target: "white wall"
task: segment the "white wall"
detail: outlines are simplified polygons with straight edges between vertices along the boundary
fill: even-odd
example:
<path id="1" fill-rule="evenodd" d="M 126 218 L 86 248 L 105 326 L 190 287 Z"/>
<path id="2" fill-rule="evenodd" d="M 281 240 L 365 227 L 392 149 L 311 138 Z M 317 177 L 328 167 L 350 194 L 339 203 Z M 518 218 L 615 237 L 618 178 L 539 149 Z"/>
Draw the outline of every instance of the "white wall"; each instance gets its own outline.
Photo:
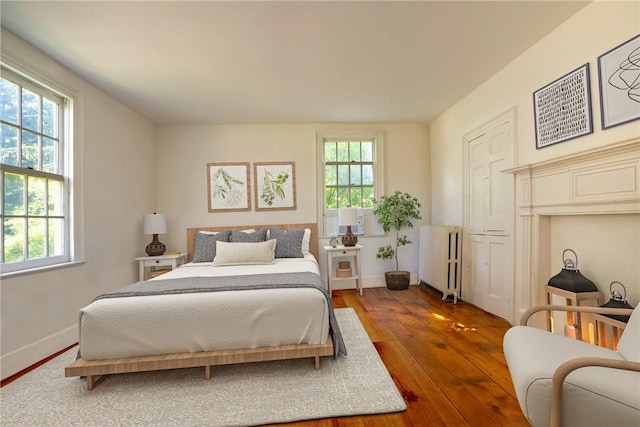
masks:
<path id="1" fill-rule="evenodd" d="M 76 240 L 84 243 L 83 264 L 78 266 L 2 279 L 0 284 L 1 302 L 1 323 L 2 379 L 77 341 L 78 310 L 100 293 L 123 286 L 137 280 L 137 266 L 132 258 L 143 254 L 146 237 L 141 234 L 141 215 L 153 211 L 156 203 L 155 124 L 95 88 L 6 30 L 2 28 L 2 53 L 75 94 L 76 108 L 74 128 L 75 142 L 76 196 L 78 201 L 76 215 L 82 226 Z"/>
<path id="2" fill-rule="evenodd" d="M 432 173 L 432 218 L 434 223 L 448 223 L 463 225 L 463 168 L 462 136 L 514 106 L 518 110 L 517 127 L 516 165 L 530 164 L 630 139 L 640 135 L 640 120 L 605 130 L 601 130 L 598 81 L 597 57 L 638 34 L 640 27 L 640 2 L 594 2 L 586 7 L 442 115 L 430 125 Z M 594 133 L 589 135 L 536 150 L 533 117 L 533 92 L 586 63 L 590 64 L 593 121 Z M 628 279 L 627 287 L 637 303 L 640 290 L 638 241 L 640 237 L 637 233 L 629 238 L 621 239 L 622 248 L 598 246 L 598 241 L 579 239 L 573 249 L 585 255 L 580 261 L 583 266 L 589 265 L 589 272 L 602 282 L 598 284 L 607 296 L 610 281 Z M 618 264 L 617 279 L 611 273 L 613 267 L 598 259 L 601 253 L 614 250 L 627 261 Z M 592 228 L 603 221 L 598 218 L 585 218 L 573 231 L 588 236 Z M 549 254 L 553 264 L 561 266 L 560 254 Z M 565 245 L 556 239 L 555 249 Z M 638 215 L 626 220 L 637 223 Z M 563 227 L 567 222 L 558 221 L 558 227 Z M 601 248 L 595 254 L 589 247 Z M 593 259 L 586 257 L 590 253 Z"/>
<path id="3" fill-rule="evenodd" d="M 246 125 L 160 126 L 158 133 L 158 172 L 159 176 L 158 209 L 167 215 L 170 233 L 160 239 L 171 249 L 186 250 L 186 227 L 317 222 L 317 173 L 316 132 L 326 130 L 371 129 L 383 132 L 385 141 L 385 185 L 387 193 L 399 190 L 411 192 L 423 203 L 424 223 L 428 222 L 430 193 L 429 180 L 429 152 L 427 126 L 414 124 L 276 124 L 264 125 Z M 254 208 L 253 161 L 294 161 L 296 170 L 297 210 L 269 212 L 257 212 L 209 213 L 207 202 L 207 177 L 206 164 L 210 162 L 251 162 L 252 209 Z M 388 238 L 360 238 L 359 243 L 365 246 L 363 253 L 364 284 L 379 283 L 375 277 L 390 269 L 390 265 L 375 258 L 377 247 L 387 243 Z M 402 248 L 403 261 L 401 268 L 416 272 L 418 267 L 418 245 Z M 410 233 L 418 240 L 417 228 Z M 324 269 L 324 254 L 321 252 L 321 262 Z"/>

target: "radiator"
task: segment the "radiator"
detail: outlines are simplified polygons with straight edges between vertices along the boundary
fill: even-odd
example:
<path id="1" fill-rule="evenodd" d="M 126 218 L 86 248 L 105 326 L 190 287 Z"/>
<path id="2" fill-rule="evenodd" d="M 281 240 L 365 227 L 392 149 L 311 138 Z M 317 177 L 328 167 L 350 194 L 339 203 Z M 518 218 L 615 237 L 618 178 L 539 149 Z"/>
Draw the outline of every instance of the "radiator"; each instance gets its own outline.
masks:
<path id="1" fill-rule="evenodd" d="M 449 295 L 453 296 L 455 304 L 460 296 L 461 272 L 462 267 L 461 263 L 462 237 L 461 229 L 455 226 L 441 225 L 426 225 L 421 227 L 420 234 L 419 261 L 419 272 L 418 283 L 423 283 L 444 293 L 442 299 L 446 300 Z"/>

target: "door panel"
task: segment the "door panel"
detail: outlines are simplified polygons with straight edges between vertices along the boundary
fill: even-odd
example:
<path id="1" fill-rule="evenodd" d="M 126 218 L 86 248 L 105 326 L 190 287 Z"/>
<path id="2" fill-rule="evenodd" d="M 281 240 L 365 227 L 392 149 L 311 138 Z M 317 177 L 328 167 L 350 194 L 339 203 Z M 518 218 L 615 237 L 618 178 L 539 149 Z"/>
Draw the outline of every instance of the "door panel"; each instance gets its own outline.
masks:
<path id="1" fill-rule="evenodd" d="M 469 185 L 470 189 L 469 196 L 469 214 L 470 230 L 474 232 L 482 232 L 486 227 L 487 201 L 488 193 L 488 183 L 487 158 L 489 154 L 489 149 L 485 135 L 482 135 L 469 143 Z"/>
<path id="2" fill-rule="evenodd" d="M 485 296 L 488 292 L 488 286 L 487 282 L 488 274 L 488 268 L 486 250 L 486 246 L 484 236 L 480 235 L 470 235 L 470 245 L 469 243 L 471 265 L 470 263 L 470 278 L 469 282 L 470 292 L 470 299 L 473 304 L 481 308 L 485 309 Z"/>
<path id="3" fill-rule="evenodd" d="M 510 246 L 510 239 L 505 237 L 493 236 L 485 236 L 488 269 L 487 286 L 487 293 L 485 297 L 485 310 L 511 322 L 513 321 L 512 297 L 513 287 L 513 253 Z"/>
<path id="4" fill-rule="evenodd" d="M 504 124 L 488 130 L 486 134 L 489 148 L 488 159 L 488 178 L 490 185 L 488 192 L 485 232 L 510 232 L 511 224 L 513 197 L 513 176 L 502 172 L 510 167 L 511 163 L 511 139 L 510 130 L 508 124 Z"/>

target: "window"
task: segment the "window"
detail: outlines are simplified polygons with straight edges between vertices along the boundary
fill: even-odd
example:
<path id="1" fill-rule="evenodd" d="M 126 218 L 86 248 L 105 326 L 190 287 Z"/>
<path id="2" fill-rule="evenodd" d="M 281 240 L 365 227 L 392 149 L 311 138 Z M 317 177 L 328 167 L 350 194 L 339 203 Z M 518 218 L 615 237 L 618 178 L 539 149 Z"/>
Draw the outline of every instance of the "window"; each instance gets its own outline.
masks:
<path id="1" fill-rule="evenodd" d="M 380 153 L 382 152 L 382 135 L 372 132 L 360 132 L 347 131 L 343 132 L 326 132 L 318 135 L 318 151 L 321 164 L 319 168 L 320 177 L 319 182 L 321 186 L 319 190 L 322 200 L 319 201 L 322 228 L 321 235 L 326 236 L 345 233 L 338 226 L 338 209 L 342 207 L 357 207 L 360 220 L 359 226 L 355 227 L 354 233 L 362 235 L 380 234 L 382 233 L 372 213 L 374 206 L 374 200 L 379 198 L 382 194 L 382 165 Z"/>
<path id="2" fill-rule="evenodd" d="M 69 166 L 66 162 L 69 138 L 65 124 L 69 117 L 70 103 L 69 99 L 30 78 L 18 74 L 2 66 L 0 85 L 0 183 L 2 190 L 0 202 L 0 216 L 2 223 L 0 234 L 0 257 L 2 272 L 11 272 L 62 263 L 70 260 L 69 181 Z"/>

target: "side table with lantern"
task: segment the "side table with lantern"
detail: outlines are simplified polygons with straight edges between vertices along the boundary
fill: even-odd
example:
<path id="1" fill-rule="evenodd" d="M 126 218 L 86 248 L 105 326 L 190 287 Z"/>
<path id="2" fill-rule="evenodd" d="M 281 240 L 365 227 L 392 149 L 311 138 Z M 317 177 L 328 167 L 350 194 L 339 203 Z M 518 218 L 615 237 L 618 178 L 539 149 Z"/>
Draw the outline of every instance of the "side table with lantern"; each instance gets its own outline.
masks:
<path id="1" fill-rule="evenodd" d="M 572 249 L 565 249 L 563 252 L 563 260 L 564 268 L 555 276 L 550 279 L 545 289 L 547 304 L 553 304 L 553 295 L 560 296 L 566 300 L 566 305 L 589 305 L 600 306 L 603 301 L 602 293 L 598 291 L 597 286 L 589 279 L 582 275 L 577 268 L 578 262 L 577 254 Z M 569 312 L 567 315 L 567 324 L 565 328 L 565 335 L 585 341 L 590 341 L 589 331 L 583 329 L 581 313 L 573 313 Z M 553 332 L 553 318 L 551 312 L 548 319 L 548 330 Z M 575 259 L 565 258 L 566 252 L 572 252 Z M 596 331 L 594 327 L 593 335 L 595 340 Z M 593 304 L 584 304 L 589 301 L 593 301 Z"/>
<path id="2" fill-rule="evenodd" d="M 616 351 L 619 338 L 628 323 L 630 316 L 595 314 L 594 319 L 597 333 L 596 342 L 599 346 L 610 348 Z M 614 308 L 619 308 L 634 309 L 626 300 L 626 289 L 622 283 L 615 281 L 610 284 L 611 300 L 601 307 Z M 622 288 L 622 293 L 617 289 L 612 288 L 617 284 Z M 611 332 L 611 336 L 608 332 L 607 326 L 610 326 Z"/>

